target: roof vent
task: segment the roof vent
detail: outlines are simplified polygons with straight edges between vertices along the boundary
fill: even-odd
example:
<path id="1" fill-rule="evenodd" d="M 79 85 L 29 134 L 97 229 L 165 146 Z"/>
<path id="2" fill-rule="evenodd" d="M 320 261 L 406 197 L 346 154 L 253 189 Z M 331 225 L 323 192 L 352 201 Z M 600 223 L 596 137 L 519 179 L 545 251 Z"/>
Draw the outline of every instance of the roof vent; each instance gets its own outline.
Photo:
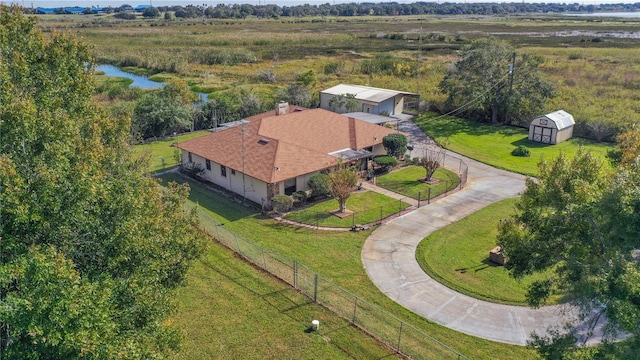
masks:
<path id="1" fill-rule="evenodd" d="M 261 138 L 258 140 L 258 144 L 265 145 L 269 143 L 270 141 L 270 140 L 265 138 Z"/>

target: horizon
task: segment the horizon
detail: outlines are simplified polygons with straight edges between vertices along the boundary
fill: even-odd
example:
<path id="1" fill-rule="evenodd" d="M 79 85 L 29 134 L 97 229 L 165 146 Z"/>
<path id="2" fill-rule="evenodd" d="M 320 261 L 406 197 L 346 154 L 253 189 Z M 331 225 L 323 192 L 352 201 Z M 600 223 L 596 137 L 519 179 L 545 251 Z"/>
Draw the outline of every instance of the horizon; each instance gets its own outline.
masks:
<path id="1" fill-rule="evenodd" d="M 325 1 L 327 0 L 312 0 L 308 1 L 302 0 L 256 0 L 250 1 L 242 0 L 222 1 L 213 3 L 209 3 L 205 0 L 198 1 L 188 0 L 162 0 L 148 1 L 107 0 L 103 1 L 97 0 L 53 0 L 55 1 L 37 0 L 33 1 L 27 0 L 16 0 L 6 1 L 0 0 L 0 4 L 8 5 L 17 4 L 26 8 L 37 7 L 49 8 L 72 7 L 81 7 L 85 8 L 94 7 L 118 7 L 124 4 L 128 4 L 134 6 L 142 5 L 165 6 L 182 6 L 193 5 L 214 6 L 218 4 L 240 4 L 263 5 L 293 6 L 306 4 L 313 5 L 319 5 L 328 3 L 333 5 L 355 3 L 384 3 L 393 1 L 361 1 L 339 0 Z M 469 0 L 465 1 L 436 1 L 440 3 L 487 3 L 491 4 L 520 3 L 520 1 L 498 1 Z M 581 1 L 581 5 L 603 5 L 628 4 L 637 2 L 629 0 L 620 2 L 606 2 L 595 0 Z M 395 2 L 405 4 L 416 3 L 417 1 L 396 0 Z M 539 0 L 526 0 L 521 2 L 539 3 Z M 547 2 L 550 4 L 563 4 L 567 2 Z"/>

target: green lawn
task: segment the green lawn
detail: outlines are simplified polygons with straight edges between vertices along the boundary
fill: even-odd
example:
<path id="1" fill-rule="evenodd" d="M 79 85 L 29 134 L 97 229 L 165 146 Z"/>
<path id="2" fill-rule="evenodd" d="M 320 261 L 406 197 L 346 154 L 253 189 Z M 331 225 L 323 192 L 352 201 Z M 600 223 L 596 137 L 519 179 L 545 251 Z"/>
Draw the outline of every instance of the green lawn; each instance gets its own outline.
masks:
<path id="1" fill-rule="evenodd" d="M 285 218 L 294 221 L 316 226 L 348 228 L 355 224 L 367 224 L 379 221 L 404 209 L 410 206 L 409 204 L 372 191 L 361 190 L 352 194 L 347 201 L 347 210 L 353 213 L 351 216 L 341 218 L 330 213 L 338 209 L 338 202 L 334 199 L 329 199 L 300 210 L 294 211 L 286 215 Z"/>
<path id="2" fill-rule="evenodd" d="M 150 153 L 151 158 L 150 171 L 155 172 L 173 167 L 179 164 L 179 149 L 171 146 L 172 144 L 198 137 L 208 134 L 210 132 L 203 130 L 169 138 L 164 140 L 160 140 L 144 144 L 134 146 L 135 151 Z"/>
<path id="3" fill-rule="evenodd" d="M 176 174 L 166 174 L 159 179 L 163 181 L 189 182 L 191 188 L 190 200 L 200 205 L 203 211 L 231 230 L 265 248 L 301 262 L 331 281 L 406 321 L 442 342 L 473 359 L 495 359 L 497 354 L 508 354 L 508 358 L 536 359 L 535 353 L 523 347 L 493 342 L 466 335 L 433 323 L 399 305 L 384 294 L 370 281 L 362 265 L 361 258 L 362 245 L 372 230 L 357 232 L 325 232 L 283 224 L 264 216 L 224 197 L 216 195 L 194 182 L 185 180 Z M 199 327 L 199 320 L 203 315 L 186 311 L 181 314 L 186 318 L 181 320 L 186 332 L 195 331 L 191 326 Z M 425 358 L 442 359 L 442 350 L 434 344 L 431 354 L 425 354 Z M 211 316 L 221 313 L 227 313 L 227 309 L 211 307 L 207 309 L 212 312 Z M 226 279 L 233 282 L 234 276 L 230 275 Z M 368 358 L 365 354 L 354 358 Z M 203 343 L 199 346 L 207 346 Z"/>
<path id="4" fill-rule="evenodd" d="M 420 243 L 416 252 L 416 257 L 422 269 L 433 278 L 452 289 L 476 298 L 493 302 L 526 306 L 526 288 L 533 280 L 543 278 L 544 274 L 537 274 L 518 281 L 509 276 L 503 266 L 496 265 L 488 260 L 489 251 L 496 246 L 497 224 L 500 219 L 506 218 L 513 213 L 516 199 L 508 199 L 493 204 L 454 223 L 428 236 Z M 550 302 L 558 301 L 557 297 Z"/>
<path id="5" fill-rule="evenodd" d="M 231 251 L 213 243 L 204 257 L 193 265 L 189 272 L 187 286 L 180 289 L 178 295 L 178 310 L 170 320 L 173 325 L 181 329 L 184 335 L 180 350 L 174 359 L 350 359 L 359 358 L 366 359 L 395 358 L 393 353 L 324 308 L 312 302 L 288 286 L 235 257 Z M 319 332 L 306 331 L 314 318 L 320 321 Z"/>
<path id="6" fill-rule="evenodd" d="M 613 144 L 607 143 L 599 143 L 584 139 L 574 138 L 556 145 L 543 144 L 529 141 L 527 129 L 505 126 L 494 126 L 454 117 L 442 117 L 435 119 L 436 115 L 432 113 L 425 113 L 415 119 L 416 124 L 426 133 L 448 149 L 482 162 L 496 167 L 527 175 L 535 176 L 537 172 L 537 164 L 542 158 L 550 160 L 556 157 L 562 152 L 571 158 L 581 146 L 590 150 L 608 164 L 605 158 L 608 150 L 613 149 Z M 511 151 L 520 145 L 527 147 L 531 153 L 531 157 L 518 157 L 511 155 Z"/>
<path id="7" fill-rule="evenodd" d="M 433 198 L 459 185 L 460 181 L 459 177 L 454 173 L 443 168 L 438 168 L 432 177 L 441 181 L 432 185 L 419 181 L 419 179 L 424 178 L 426 172 L 424 168 L 419 166 L 409 166 L 381 176 L 376 179 L 376 185 L 386 189 L 412 198 L 418 200 L 418 199 L 425 200 L 429 198 Z"/>

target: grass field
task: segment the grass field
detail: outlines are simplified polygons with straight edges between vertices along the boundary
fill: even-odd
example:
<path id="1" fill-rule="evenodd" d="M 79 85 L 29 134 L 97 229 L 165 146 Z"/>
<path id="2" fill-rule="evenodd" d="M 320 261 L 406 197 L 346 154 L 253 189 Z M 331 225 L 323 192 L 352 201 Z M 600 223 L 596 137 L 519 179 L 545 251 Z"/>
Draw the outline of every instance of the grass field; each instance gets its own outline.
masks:
<path id="1" fill-rule="evenodd" d="M 198 131 L 174 137 L 134 146 L 135 151 L 146 153 L 150 154 L 151 158 L 150 169 L 151 172 L 155 172 L 173 167 L 179 164 L 179 150 L 171 145 L 174 143 L 187 140 L 208 134 L 208 131 Z"/>
<path id="2" fill-rule="evenodd" d="M 295 210 L 285 216 L 286 219 L 302 223 L 316 226 L 327 227 L 348 228 L 356 224 L 367 224 L 379 221 L 406 208 L 411 205 L 406 203 L 372 191 L 361 190 L 353 193 L 347 200 L 347 209 L 352 215 L 342 218 L 331 213 L 338 209 L 338 202 L 334 199 L 329 199 L 300 210 Z"/>
<path id="3" fill-rule="evenodd" d="M 386 189 L 415 199 L 425 201 L 429 199 L 434 198 L 458 186 L 460 182 L 459 177 L 454 173 L 443 168 L 438 168 L 432 177 L 441 181 L 432 185 L 419 181 L 419 179 L 424 178 L 426 170 L 418 166 L 409 166 L 381 176 L 376 179 L 376 185 Z"/>
<path id="4" fill-rule="evenodd" d="M 456 222 L 430 235 L 420 243 L 416 252 L 416 257 L 421 267 L 433 278 L 452 289 L 478 299 L 505 304 L 526 306 L 526 289 L 531 282 L 544 277 L 544 274 L 537 274 L 518 281 L 509 276 L 503 266 L 496 265 L 488 260 L 489 251 L 496 246 L 497 224 L 499 220 L 510 216 L 513 212 L 516 199 L 507 199 L 491 205 Z M 550 303 L 557 301 L 559 297 L 554 297 Z"/>
<path id="5" fill-rule="evenodd" d="M 613 148 L 613 144 L 591 141 L 579 138 L 574 138 L 556 145 L 543 144 L 529 141 L 527 130 L 522 128 L 484 124 L 454 117 L 439 117 L 432 113 L 427 113 L 415 118 L 416 124 L 429 135 L 448 149 L 495 167 L 527 175 L 533 176 L 537 175 L 537 164 L 542 159 L 551 160 L 562 153 L 572 158 L 581 146 L 591 151 L 607 166 L 606 153 Z M 511 151 L 520 145 L 527 147 L 531 153 L 531 157 L 519 157 L 511 155 Z"/>
<path id="6" fill-rule="evenodd" d="M 395 358 L 393 353 L 330 312 L 312 302 L 289 286 L 278 281 L 238 259 L 231 251 L 216 244 L 212 244 L 204 257 L 195 263 L 188 275 L 187 286 L 180 289 L 178 295 L 178 309 L 170 321 L 184 332 L 181 350 L 173 359 L 349 359 L 360 358 L 364 359 Z M 312 319 L 320 320 L 319 332 L 307 332 Z"/>
<path id="7" fill-rule="evenodd" d="M 372 230 L 359 232 L 326 232 L 286 225 L 265 217 L 226 198 L 214 194 L 191 180 L 186 180 L 175 174 L 166 174 L 161 177 L 162 181 L 188 182 L 191 187 L 190 198 L 193 204 L 199 204 L 203 211 L 231 230 L 265 248 L 300 261 L 329 280 L 391 313 L 413 325 L 442 342 L 473 359 L 495 359 L 497 354 L 508 354 L 508 358 L 536 359 L 535 353 L 523 347 L 497 343 L 469 336 L 432 323 L 400 306 L 378 290 L 376 286 L 371 282 L 362 266 L 360 258 L 363 243 Z M 188 318 L 183 321 L 189 332 L 191 315 L 184 313 Z M 210 311 L 214 313 L 225 313 L 225 309 L 211 307 Z M 433 359 L 440 358 L 434 354 Z M 205 315 L 192 315 L 200 317 Z M 194 317 L 193 322 L 198 323 Z"/>

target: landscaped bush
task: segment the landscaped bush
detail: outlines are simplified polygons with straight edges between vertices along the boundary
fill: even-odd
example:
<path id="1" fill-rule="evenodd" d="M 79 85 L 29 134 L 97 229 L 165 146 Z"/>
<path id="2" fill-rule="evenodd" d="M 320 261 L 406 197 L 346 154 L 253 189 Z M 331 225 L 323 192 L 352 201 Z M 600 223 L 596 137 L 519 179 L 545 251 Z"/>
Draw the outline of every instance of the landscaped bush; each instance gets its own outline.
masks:
<path id="1" fill-rule="evenodd" d="M 192 162 L 187 162 L 189 163 L 183 164 L 181 168 L 183 172 L 184 173 L 191 177 L 196 178 L 200 177 L 204 172 L 204 170 L 200 164 Z"/>
<path id="2" fill-rule="evenodd" d="M 311 189 L 313 197 L 324 196 L 329 194 L 331 186 L 329 175 L 320 173 L 312 176 L 309 180 L 307 186 Z"/>
<path id="3" fill-rule="evenodd" d="M 294 199 L 300 202 L 302 202 L 306 201 L 308 197 L 307 192 L 303 191 L 297 191 L 292 194 L 292 195 Z"/>
<path id="4" fill-rule="evenodd" d="M 274 210 L 279 213 L 283 213 L 288 212 L 291 208 L 293 204 L 293 198 L 289 196 L 281 194 L 277 195 L 276 195 L 271 198 L 271 202 Z"/>
<path id="5" fill-rule="evenodd" d="M 524 146 L 522 145 L 519 146 L 510 153 L 514 156 L 523 157 L 530 157 L 530 150 Z"/>
<path id="6" fill-rule="evenodd" d="M 372 160 L 379 166 L 384 167 L 388 169 L 397 166 L 398 162 L 397 159 L 392 156 L 377 156 Z"/>
<path id="7" fill-rule="evenodd" d="M 387 152 L 387 155 L 391 156 L 398 157 L 402 155 L 407 151 L 407 146 L 408 142 L 407 137 L 401 134 L 397 133 L 395 134 L 391 134 L 384 137 L 382 143 L 384 147 Z"/>

